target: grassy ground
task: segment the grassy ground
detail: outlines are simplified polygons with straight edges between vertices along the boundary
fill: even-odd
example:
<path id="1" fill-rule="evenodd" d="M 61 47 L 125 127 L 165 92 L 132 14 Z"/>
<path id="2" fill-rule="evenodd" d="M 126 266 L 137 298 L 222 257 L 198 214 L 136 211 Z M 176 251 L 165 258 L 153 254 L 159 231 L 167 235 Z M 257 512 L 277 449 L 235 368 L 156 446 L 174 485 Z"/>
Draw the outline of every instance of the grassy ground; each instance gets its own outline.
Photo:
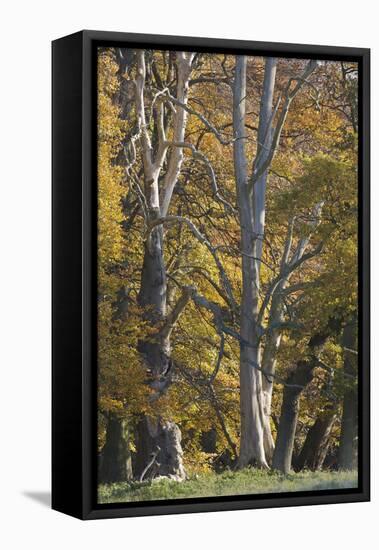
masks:
<path id="1" fill-rule="evenodd" d="M 98 495 L 99 503 L 109 503 L 202 497 L 234 495 L 275 493 L 280 492 L 313 491 L 328 489 L 353 488 L 357 486 L 357 472 L 303 472 L 284 476 L 274 472 L 268 472 L 252 469 L 246 469 L 238 472 L 227 471 L 221 474 L 203 474 L 187 480 L 181 483 L 166 479 L 131 483 L 116 483 L 108 485 L 100 485 Z"/>

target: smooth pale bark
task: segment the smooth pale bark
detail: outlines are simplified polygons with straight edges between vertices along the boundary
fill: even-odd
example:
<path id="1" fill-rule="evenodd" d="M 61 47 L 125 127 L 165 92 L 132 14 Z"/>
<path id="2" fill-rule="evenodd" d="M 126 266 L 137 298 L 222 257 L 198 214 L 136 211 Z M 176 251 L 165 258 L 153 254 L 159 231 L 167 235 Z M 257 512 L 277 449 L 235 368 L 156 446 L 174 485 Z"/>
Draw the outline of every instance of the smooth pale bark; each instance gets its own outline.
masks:
<path id="1" fill-rule="evenodd" d="M 129 480 L 133 477 L 128 425 L 126 420 L 121 418 L 109 412 L 107 419 L 106 432 L 106 440 L 100 456 L 99 465 L 99 483 L 111 483 Z"/>
<path id="2" fill-rule="evenodd" d="M 265 70 L 259 116 L 257 152 L 253 168 L 253 173 L 266 158 L 271 145 L 273 120 L 273 103 L 277 62 L 276 58 L 267 58 L 265 65 Z M 258 273 L 260 273 L 265 225 L 266 202 L 267 170 L 265 170 L 254 185 L 253 194 L 253 210 L 254 230 L 257 240 L 255 253 Z M 272 392 L 273 383 L 263 376 L 262 382 L 263 392 L 262 396 L 263 408 L 264 447 L 267 462 L 271 462 L 274 449 L 274 441 L 272 436 L 270 423 Z M 262 368 L 267 372 L 275 371 L 275 351 L 279 347 L 281 335 L 276 331 L 268 339 L 262 356 Z M 257 284 L 259 289 L 260 281 L 258 276 Z M 268 347 L 266 352 L 267 343 Z"/>
<path id="3" fill-rule="evenodd" d="M 277 58 L 267 58 L 265 65 L 265 70 L 259 115 L 257 152 L 253 168 L 253 172 L 262 164 L 267 157 L 271 144 L 272 137 L 273 111 L 273 102 L 275 83 L 277 62 Z M 256 252 L 257 261 L 259 262 L 258 269 L 260 269 L 261 264 L 260 260 L 262 256 L 265 224 L 266 203 L 265 199 L 267 182 L 267 168 L 258 179 L 254 186 L 253 195 L 254 223 L 254 230 L 258 237 Z"/>
<path id="4" fill-rule="evenodd" d="M 267 461 L 271 463 L 273 456 L 275 445 L 271 428 L 271 411 L 273 387 L 273 383 L 276 367 L 276 361 L 277 353 L 279 349 L 282 336 L 282 331 L 278 329 L 274 329 L 267 335 L 262 357 L 262 368 L 266 375 L 262 378 L 263 398 L 264 420 L 264 442 Z M 269 318 L 269 325 L 277 324 L 283 321 L 283 316 L 282 299 L 279 293 L 275 293 L 272 300 Z"/>
<path id="5" fill-rule="evenodd" d="M 171 153 L 166 174 L 163 185 L 161 215 L 166 216 L 168 212 L 170 203 L 175 186 L 180 173 L 183 160 L 183 148 L 175 146 Z M 177 86 L 177 100 L 184 105 L 187 105 L 188 101 L 189 78 L 191 71 L 191 65 L 194 54 L 186 54 L 183 52 L 177 52 L 178 81 Z M 173 142 L 178 143 L 184 142 L 187 117 L 187 112 L 184 108 L 177 107 L 176 117 L 174 117 L 173 132 Z"/>
<path id="6" fill-rule="evenodd" d="M 262 386 L 261 372 L 255 368 L 259 363 L 259 343 L 257 331 L 258 301 L 259 297 L 257 285 L 259 274 L 257 263 L 254 259 L 256 256 L 257 240 L 254 233 L 253 218 L 253 205 L 248 192 L 247 171 L 244 140 L 245 134 L 246 61 L 246 56 L 236 56 L 235 81 L 233 99 L 234 156 L 236 187 L 240 221 L 241 235 L 242 269 L 242 292 L 240 326 L 241 341 L 240 352 L 240 403 L 241 425 L 240 448 L 238 463 L 238 467 L 242 468 L 250 464 L 254 464 L 260 467 L 268 467 L 265 456 L 263 436 L 263 419 Z"/>
<path id="7" fill-rule="evenodd" d="M 345 387 L 343 401 L 343 411 L 341 425 L 341 431 L 338 461 L 339 469 L 351 470 L 357 468 L 358 460 L 358 396 L 355 381 L 357 374 L 357 356 L 355 352 L 357 341 L 357 325 L 355 320 L 347 324 L 343 331 L 342 341 L 344 349 L 344 361 Z"/>
<path id="8" fill-rule="evenodd" d="M 322 469 L 327 453 L 329 446 L 331 433 L 337 417 L 337 411 L 333 408 L 329 408 L 324 411 L 316 420 L 314 424 L 309 429 L 305 440 L 299 455 L 294 462 L 296 471 L 307 469 L 314 471 Z"/>

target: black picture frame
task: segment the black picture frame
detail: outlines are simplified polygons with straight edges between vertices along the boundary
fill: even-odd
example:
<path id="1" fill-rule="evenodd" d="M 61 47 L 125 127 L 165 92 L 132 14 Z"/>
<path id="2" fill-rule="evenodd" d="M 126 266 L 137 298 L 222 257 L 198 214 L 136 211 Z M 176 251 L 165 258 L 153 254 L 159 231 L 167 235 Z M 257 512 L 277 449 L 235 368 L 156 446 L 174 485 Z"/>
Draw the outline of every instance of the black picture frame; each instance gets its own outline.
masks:
<path id="1" fill-rule="evenodd" d="M 370 158 L 370 49 L 185 37 L 150 35 L 86 30 L 54 41 L 52 45 L 53 116 L 52 133 L 53 226 L 52 367 L 52 508 L 82 519 L 89 519 L 227 510 L 368 501 L 370 497 L 370 206 L 369 198 Z M 359 65 L 359 359 L 359 485 L 357 489 L 346 489 L 247 496 L 220 497 L 99 505 L 96 501 L 96 206 L 96 46 L 126 44 L 138 48 L 175 49 L 289 57 L 356 61 Z"/>

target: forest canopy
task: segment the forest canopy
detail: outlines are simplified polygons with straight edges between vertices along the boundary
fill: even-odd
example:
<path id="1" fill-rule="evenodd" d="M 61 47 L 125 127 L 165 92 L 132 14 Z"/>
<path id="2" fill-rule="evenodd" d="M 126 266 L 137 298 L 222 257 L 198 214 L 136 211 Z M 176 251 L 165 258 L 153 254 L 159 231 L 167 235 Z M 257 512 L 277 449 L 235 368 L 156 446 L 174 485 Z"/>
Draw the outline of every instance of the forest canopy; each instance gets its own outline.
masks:
<path id="1" fill-rule="evenodd" d="M 241 476 L 272 470 L 285 475 L 291 473 L 356 471 L 358 440 L 357 416 L 358 220 L 358 64 L 351 62 L 310 60 L 104 47 L 98 49 L 98 416 L 99 484 L 150 482 L 158 477 L 185 484 L 200 476 L 223 476 L 227 470 Z"/>

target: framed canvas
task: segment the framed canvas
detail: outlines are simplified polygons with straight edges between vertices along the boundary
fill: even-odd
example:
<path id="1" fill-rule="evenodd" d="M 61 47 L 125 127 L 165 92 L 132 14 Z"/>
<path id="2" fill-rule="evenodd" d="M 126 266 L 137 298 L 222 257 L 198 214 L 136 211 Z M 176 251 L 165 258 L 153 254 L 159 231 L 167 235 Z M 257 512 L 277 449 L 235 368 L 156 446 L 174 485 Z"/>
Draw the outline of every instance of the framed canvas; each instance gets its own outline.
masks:
<path id="1" fill-rule="evenodd" d="M 84 31 L 53 41 L 53 397 L 52 508 L 83 519 L 365 501 L 369 500 L 370 459 L 369 312 L 369 53 L 367 49 Z"/>

